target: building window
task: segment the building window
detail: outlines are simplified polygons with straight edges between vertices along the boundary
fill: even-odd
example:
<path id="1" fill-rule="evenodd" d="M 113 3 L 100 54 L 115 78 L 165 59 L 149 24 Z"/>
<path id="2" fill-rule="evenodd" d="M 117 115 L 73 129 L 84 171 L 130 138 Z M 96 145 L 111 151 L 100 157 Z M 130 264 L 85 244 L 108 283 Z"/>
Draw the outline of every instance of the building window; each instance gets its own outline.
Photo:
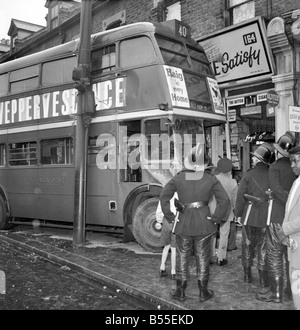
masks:
<path id="1" fill-rule="evenodd" d="M 180 2 L 178 2 L 174 4 L 167 7 L 166 10 L 167 13 L 166 18 L 167 22 L 169 20 L 176 19 L 180 21 L 181 21 L 181 6 Z"/>
<path id="2" fill-rule="evenodd" d="M 59 7 L 57 3 L 56 5 L 55 5 L 49 9 L 50 23 L 50 28 L 51 30 L 55 28 L 59 25 Z"/>
<path id="3" fill-rule="evenodd" d="M 241 22 L 255 17 L 255 1 L 253 0 L 228 0 L 227 6 L 229 21 L 229 25 L 233 25 Z"/>

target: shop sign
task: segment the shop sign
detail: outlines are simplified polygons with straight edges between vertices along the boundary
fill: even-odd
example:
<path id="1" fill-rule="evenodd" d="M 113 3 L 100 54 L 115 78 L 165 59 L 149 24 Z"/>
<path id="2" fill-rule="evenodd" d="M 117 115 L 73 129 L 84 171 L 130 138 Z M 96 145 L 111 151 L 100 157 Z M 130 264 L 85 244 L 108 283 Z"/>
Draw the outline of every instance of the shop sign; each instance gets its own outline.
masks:
<path id="1" fill-rule="evenodd" d="M 267 38 L 265 24 L 260 16 L 254 18 L 218 31 L 210 36 L 199 40 L 200 44 L 204 49 L 210 62 L 216 78 L 221 88 L 233 86 L 240 84 L 244 84 L 250 80 L 252 82 L 270 77 L 274 72 L 274 64 Z"/>
<path id="2" fill-rule="evenodd" d="M 261 106 L 253 106 L 255 107 L 251 107 L 241 108 L 240 113 L 242 116 L 246 116 L 251 115 L 261 114 Z"/>
<path id="3" fill-rule="evenodd" d="M 235 122 L 236 120 L 236 109 L 228 109 L 228 121 L 231 122 Z"/>
<path id="4" fill-rule="evenodd" d="M 275 106 L 277 106 L 278 105 L 280 100 L 279 96 L 275 90 L 270 90 L 269 92 L 268 90 L 266 97 L 267 97 L 267 101 L 270 105 Z"/>
<path id="5" fill-rule="evenodd" d="M 245 98 L 243 97 L 238 97 L 240 98 L 230 99 L 227 101 L 227 106 L 230 107 L 239 105 L 243 105 L 245 101 Z"/>
<path id="6" fill-rule="evenodd" d="M 274 117 L 275 115 L 275 107 L 274 107 L 269 104 L 267 104 L 266 111 L 266 116 L 269 117 Z"/>
<path id="7" fill-rule="evenodd" d="M 261 94 L 257 94 L 257 102 L 260 102 L 267 101 L 267 93 L 263 93 Z"/>
<path id="8" fill-rule="evenodd" d="M 289 107 L 289 130 L 295 132 L 300 132 L 300 107 L 290 106 Z"/>

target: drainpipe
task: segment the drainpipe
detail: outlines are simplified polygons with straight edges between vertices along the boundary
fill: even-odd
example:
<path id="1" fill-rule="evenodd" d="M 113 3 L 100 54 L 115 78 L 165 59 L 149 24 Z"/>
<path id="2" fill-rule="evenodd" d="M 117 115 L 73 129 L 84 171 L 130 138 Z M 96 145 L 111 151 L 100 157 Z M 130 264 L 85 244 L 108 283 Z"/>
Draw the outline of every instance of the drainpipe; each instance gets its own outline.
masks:
<path id="1" fill-rule="evenodd" d="M 73 245 L 76 247 L 85 246 L 85 240 L 86 206 L 86 181 L 87 175 L 86 171 L 87 161 L 88 131 L 89 125 L 93 114 L 95 110 L 90 71 L 91 61 L 91 32 L 92 10 L 92 1 L 88 0 L 81 0 L 80 36 L 79 52 L 78 57 L 78 67 L 74 69 L 72 78 L 75 82 L 75 87 L 78 91 L 77 99 L 78 103 L 76 126 L 75 168 L 74 206 L 73 240 Z"/>

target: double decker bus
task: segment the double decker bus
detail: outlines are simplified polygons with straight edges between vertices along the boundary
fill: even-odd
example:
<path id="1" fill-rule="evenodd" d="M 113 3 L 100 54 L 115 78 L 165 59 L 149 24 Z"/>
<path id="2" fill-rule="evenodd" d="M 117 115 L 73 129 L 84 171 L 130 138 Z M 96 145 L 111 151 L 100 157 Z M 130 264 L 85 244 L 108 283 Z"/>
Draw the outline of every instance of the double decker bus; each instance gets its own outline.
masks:
<path id="1" fill-rule="evenodd" d="M 162 187 L 172 177 L 172 167 L 183 136 L 202 136 L 205 141 L 205 128 L 225 123 L 225 115 L 217 84 L 204 51 L 190 36 L 186 27 L 177 20 L 155 24 L 144 22 L 131 24 L 91 35 L 91 66 L 92 86 L 95 98 L 95 110 L 89 126 L 88 137 L 86 196 L 86 228 L 94 230 L 103 228 L 122 231 L 124 241 L 135 240 L 148 251 L 160 251 L 159 241 L 161 228 L 156 221 L 155 213 Z M 74 187 L 75 173 L 74 162 L 76 135 L 77 91 L 71 74 L 77 65 L 79 39 L 67 43 L 5 63 L 0 64 L 0 229 L 4 229 L 12 223 L 30 223 L 37 219 L 41 225 L 64 227 L 72 226 L 74 219 Z M 163 143 L 166 136 L 169 143 Z M 185 152 L 179 152 L 181 159 Z"/>

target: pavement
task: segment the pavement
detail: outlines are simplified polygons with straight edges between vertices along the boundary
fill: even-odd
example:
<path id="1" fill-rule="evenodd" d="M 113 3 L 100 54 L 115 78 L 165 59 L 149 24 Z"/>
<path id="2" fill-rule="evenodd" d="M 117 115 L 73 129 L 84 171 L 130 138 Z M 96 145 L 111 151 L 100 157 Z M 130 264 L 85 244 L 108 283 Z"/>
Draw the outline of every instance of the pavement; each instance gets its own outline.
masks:
<path id="1" fill-rule="evenodd" d="M 239 229 L 237 237 L 237 250 L 228 252 L 227 256 L 228 264 L 224 266 L 212 265 L 210 271 L 209 288 L 214 290 L 215 297 L 201 304 L 198 299 L 199 291 L 197 285 L 196 270 L 194 258 L 192 258 L 190 266 L 190 277 L 186 291 L 187 298 L 183 303 L 170 298 L 170 290 L 176 287 L 175 281 L 170 277 L 170 256 L 166 265 L 169 276 L 160 278 L 159 273 L 161 254 L 146 251 L 135 242 L 123 243 L 121 234 L 87 232 L 84 247 L 74 247 L 72 230 L 59 229 L 51 229 L 37 226 L 24 228 L 18 226 L 6 231 L 0 231 L 0 239 L 9 244 L 13 244 L 45 258 L 61 267 L 79 272 L 106 286 L 127 294 L 148 304 L 152 310 L 294 310 L 293 303 L 284 297 L 283 303 L 267 303 L 256 300 L 255 295 L 259 288 L 259 282 L 255 259 L 252 267 L 253 283 L 249 284 L 243 282 L 243 272 L 240 258 L 241 252 L 241 233 Z"/>

